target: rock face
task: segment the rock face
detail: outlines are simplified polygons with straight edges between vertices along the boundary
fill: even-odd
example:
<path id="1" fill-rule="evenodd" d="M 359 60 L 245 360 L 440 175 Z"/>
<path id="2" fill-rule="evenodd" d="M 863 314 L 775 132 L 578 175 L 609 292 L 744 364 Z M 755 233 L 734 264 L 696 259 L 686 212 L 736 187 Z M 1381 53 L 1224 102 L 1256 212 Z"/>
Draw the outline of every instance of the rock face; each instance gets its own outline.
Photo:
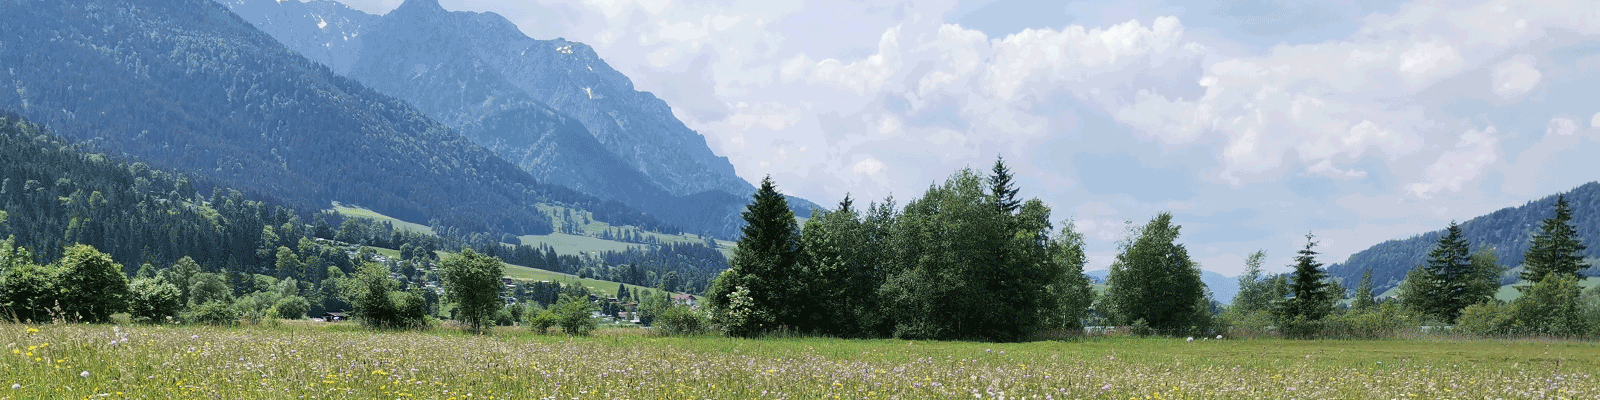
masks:
<path id="1" fill-rule="evenodd" d="M 670 106 L 650 93 L 637 91 L 629 79 L 605 63 L 588 45 L 562 39 L 536 40 L 523 35 L 516 26 L 495 13 L 447 12 L 434 0 L 409 0 L 382 17 L 366 14 L 331 1 L 224 0 L 224 4 L 281 41 L 338 72 L 409 103 L 543 180 L 634 207 L 691 232 L 734 238 L 742 222 L 738 216 L 755 187 L 736 175 L 727 158 L 714 155 L 703 137 L 672 116 Z M 791 197 L 791 206 L 804 217 L 815 205 L 807 201 Z M 677 207 L 704 208 L 684 211 Z"/>

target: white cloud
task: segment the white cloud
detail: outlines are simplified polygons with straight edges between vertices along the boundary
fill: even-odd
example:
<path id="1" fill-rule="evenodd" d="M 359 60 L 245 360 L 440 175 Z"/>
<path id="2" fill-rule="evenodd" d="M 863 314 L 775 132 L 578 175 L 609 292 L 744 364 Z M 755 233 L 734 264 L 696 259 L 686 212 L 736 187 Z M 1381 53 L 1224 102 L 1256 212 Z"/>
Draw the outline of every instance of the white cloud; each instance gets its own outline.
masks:
<path id="1" fill-rule="evenodd" d="M 1522 95 L 1532 90 L 1540 82 L 1542 75 L 1535 67 L 1533 57 L 1526 55 L 1520 55 L 1499 63 L 1495 66 L 1492 77 L 1492 89 L 1494 93 L 1504 99 L 1511 99 Z"/>
<path id="2" fill-rule="evenodd" d="M 1469 130 L 1462 134 L 1454 149 L 1441 155 L 1438 160 L 1424 170 L 1425 181 L 1406 186 L 1414 196 L 1425 199 L 1440 191 L 1447 189 L 1454 192 L 1460 191 L 1463 184 L 1477 177 L 1481 170 L 1498 159 L 1497 154 L 1498 139 L 1493 135 L 1497 132 L 1495 127 L 1491 126 L 1483 130 Z"/>
<path id="3" fill-rule="evenodd" d="M 852 171 L 858 174 L 869 175 L 877 175 L 885 169 L 885 165 L 881 162 L 872 158 L 867 158 L 857 163 L 852 166 Z"/>
<path id="4" fill-rule="evenodd" d="M 1572 135 L 1577 129 L 1577 125 L 1575 121 L 1565 118 L 1556 118 L 1547 123 L 1546 135 L 1553 134 L 1567 136 Z"/>
<path id="5" fill-rule="evenodd" d="M 1184 3 L 1098 1 L 1104 15 L 998 37 L 933 18 L 955 8 L 957 0 L 848 2 L 781 0 L 762 2 L 690 2 L 606 0 L 443 0 L 446 9 L 496 10 L 541 39 L 561 36 L 593 45 L 608 63 L 662 98 L 744 177 L 775 176 L 790 193 L 825 203 L 848 192 L 861 199 L 894 194 L 904 201 L 962 166 L 984 167 L 1001 153 L 1017 172 L 1025 191 L 1057 206 L 1057 219 L 1074 217 L 1099 252 L 1121 236 L 1121 217 L 1141 221 L 1153 213 L 1185 206 L 1201 213 L 1247 206 L 1260 212 L 1253 229 L 1303 233 L 1319 219 L 1343 224 L 1316 232 L 1335 259 L 1381 239 L 1407 236 L 1477 212 L 1521 203 L 1549 188 L 1571 188 L 1577 176 L 1537 182 L 1524 178 L 1550 169 L 1543 160 L 1588 161 L 1563 155 L 1580 145 L 1600 146 L 1577 131 L 1585 111 L 1544 97 L 1560 88 L 1600 84 L 1600 79 L 1551 51 L 1600 36 L 1600 1 L 1411 0 L 1379 13 L 1344 22 L 1352 30 L 1327 34 L 1333 39 L 1256 47 L 1228 37 L 1199 13 L 1181 14 Z M 1139 202 L 1122 195 L 1085 193 L 1082 176 L 1128 171 L 1078 170 L 1069 160 L 1078 152 L 1127 156 L 1200 175 L 1191 199 Z M 1299 242 L 1265 239 L 1217 246 L 1220 254 L 1244 254 L 1263 246 L 1286 260 Z M 1296 194 L 1289 180 L 1327 182 L 1323 194 Z M 1503 193 L 1490 195 L 1472 182 L 1499 182 Z M 557 10 L 514 15 L 521 7 Z M 1600 112 L 1588 119 L 1590 128 L 1600 128 Z M 1505 117 L 1550 109 L 1550 115 Z"/>

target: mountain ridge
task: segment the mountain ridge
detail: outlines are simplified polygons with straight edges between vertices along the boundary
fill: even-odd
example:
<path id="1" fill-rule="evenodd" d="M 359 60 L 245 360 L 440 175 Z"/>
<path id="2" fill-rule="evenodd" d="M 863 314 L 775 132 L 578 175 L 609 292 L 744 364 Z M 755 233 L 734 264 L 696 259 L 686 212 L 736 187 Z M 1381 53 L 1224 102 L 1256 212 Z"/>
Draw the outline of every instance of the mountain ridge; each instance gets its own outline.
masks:
<path id="1" fill-rule="evenodd" d="M 1587 248 L 1583 253 L 1584 258 L 1600 258 L 1600 211 L 1600 182 L 1589 182 L 1566 191 L 1531 200 L 1519 206 L 1507 207 L 1458 223 L 1473 252 L 1488 247 L 1494 248 L 1502 266 L 1511 269 L 1522 263 L 1532 235 L 1538 231 L 1541 221 L 1554 214 L 1554 205 L 1557 195 L 1564 195 L 1573 210 L 1572 222 Z M 1373 269 L 1374 292 L 1381 293 L 1398 285 L 1410 269 L 1424 263 L 1427 255 L 1444 231 L 1442 225 L 1439 230 L 1421 233 L 1402 239 L 1388 240 L 1352 254 L 1344 262 L 1331 264 L 1326 268 L 1330 275 L 1341 280 L 1346 288 L 1356 288 L 1365 269 Z M 1516 279 L 1514 275 L 1503 278 L 1501 284 L 1510 283 Z"/>
<path id="2" fill-rule="evenodd" d="M 91 0 L 82 2 L 0 2 L 0 22 L 9 28 L 0 41 L 0 60 L 8 67 L 0 87 L 0 108 L 11 109 L 61 135 L 162 167 L 191 171 L 223 184 L 277 194 L 299 208 L 319 209 L 334 201 L 356 203 L 410 220 L 431 220 L 472 230 L 533 234 L 550 232 L 551 218 L 532 206 L 541 200 L 588 205 L 620 224 L 661 225 L 650 217 L 542 182 L 405 103 L 348 79 L 284 46 L 226 8 L 209 0 Z"/>
<path id="3" fill-rule="evenodd" d="M 608 66 L 588 45 L 563 39 L 539 40 L 528 38 L 511 22 L 496 14 L 445 10 L 432 1 L 409 1 L 381 16 L 367 14 L 330 1 L 225 0 L 224 4 L 309 57 L 325 57 L 324 64 L 346 68 L 336 71 L 410 103 L 543 180 L 633 207 L 688 231 L 735 239 L 743 222 L 739 217 L 755 187 L 736 175 L 727 158 L 714 155 L 703 137 L 678 121 L 664 101 L 647 92 L 636 91 L 630 79 Z M 817 204 L 790 196 L 791 207 L 805 217 Z M 583 129 L 564 125 L 566 119 L 578 120 Z M 322 51 L 329 47 L 343 48 L 342 52 Z"/>

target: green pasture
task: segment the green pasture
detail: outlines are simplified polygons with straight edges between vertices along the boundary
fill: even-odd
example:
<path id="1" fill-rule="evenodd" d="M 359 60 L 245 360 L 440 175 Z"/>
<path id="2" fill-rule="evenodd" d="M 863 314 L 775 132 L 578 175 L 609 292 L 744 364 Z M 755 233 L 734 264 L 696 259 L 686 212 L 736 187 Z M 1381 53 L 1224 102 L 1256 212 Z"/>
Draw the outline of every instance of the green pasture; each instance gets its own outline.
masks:
<path id="1" fill-rule="evenodd" d="M 118 398 L 343 399 L 347 398 L 452 399 L 651 399 L 674 398 L 719 399 L 784 398 L 794 399 L 1051 398 L 1157 399 L 1600 398 L 1600 344 L 1559 341 L 1445 340 L 1312 341 L 1106 337 L 1008 344 L 814 338 L 736 339 L 718 337 L 660 338 L 640 329 L 601 329 L 597 338 L 534 334 L 519 328 L 502 328 L 487 336 L 470 336 L 448 328 L 422 332 L 369 332 L 353 324 L 292 321 L 275 326 L 235 328 L 84 325 L 0 325 L 0 398 Z"/>

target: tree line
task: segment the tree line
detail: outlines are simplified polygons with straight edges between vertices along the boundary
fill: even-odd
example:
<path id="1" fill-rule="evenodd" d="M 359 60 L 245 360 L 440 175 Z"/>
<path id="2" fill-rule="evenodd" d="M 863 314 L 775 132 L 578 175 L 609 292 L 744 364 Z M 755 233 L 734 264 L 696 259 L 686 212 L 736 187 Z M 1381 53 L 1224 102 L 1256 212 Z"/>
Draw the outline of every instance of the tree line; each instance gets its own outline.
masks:
<path id="1" fill-rule="evenodd" d="M 1373 269 L 1366 270 L 1347 303 L 1344 288 L 1318 268 L 1311 240 L 1296 259 L 1296 270 L 1291 274 L 1264 277 L 1259 268 L 1265 252 L 1257 252 L 1248 259 L 1246 272 L 1240 279 L 1241 291 L 1222 317 L 1224 326 L 1235 331 L 1263 333 L 1270 331 L 1293 337 L 1386 337 L 1423 326 L 1489 336 L 1532 335 L 1567 337 L 1600 337 L 1600 288 L 1584 292 L 1578 284 L 1582 270 L 1589 268 L 1582 256 L 1587 249 L 1572 222 L 1572 212 L 1564 196 L 1557 196 L 1552 207 L 1554 215 L 1542 220 L 1520 259 L 1525 260 L 1517 289 L 1521 295 L 1508 302 L 1497 299 L 1505 269 L 1494 247 L 1481 247 L 1473 251 L 1463 227 L 1452 221 L 1434 243 L 1423 263 L 1410 269 L 1392 297 L 1374 294 Z"/>
<path id="2" fill-rule="evenodd" d="M 899 209 L 891 197 L 858 210 L 848 196 L 833 209 L 815 211 L 802 229 L 770 177 L 764 180 L 743 217 L 746 222 L 742 238 L 725 271 L 719 275 L 705 294 L 712 320 L 733 336 L 755 336 L 779 330 L 851 337 L 894 337 L 916 339 L 1021 341 L 1047 331 L 1076 331 L 1092 297 L 1088 281 L 1082 274 L 1084 259 L 1081 236 L 1068 224 L 1053 232 L 1049 208 L 1037 199 L 1021 200 L 1009 169 L 998 159 L 987 178 L 964 168 Z"/>

